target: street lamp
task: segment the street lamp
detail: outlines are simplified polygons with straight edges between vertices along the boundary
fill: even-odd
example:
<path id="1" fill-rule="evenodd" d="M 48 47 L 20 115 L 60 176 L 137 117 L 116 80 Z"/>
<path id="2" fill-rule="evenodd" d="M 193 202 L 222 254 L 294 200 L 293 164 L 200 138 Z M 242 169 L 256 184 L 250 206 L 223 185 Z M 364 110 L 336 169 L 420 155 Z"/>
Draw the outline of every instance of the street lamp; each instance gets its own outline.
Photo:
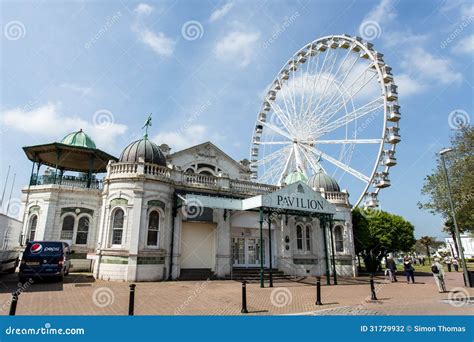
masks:
<path id="1" fill-rule="evenodd" d="M 439 154 L 441 159 L 445 177 L 447 186 L 449 203 L 450 205 L 452 217 L 454 225 L 456 239 L 455 243 L 457 244 L 459 253 L 460 253 L 462 266 L 463 268 L 464 282 L 465 286 L 470 286 L 470 281 L 463 249 L 459 230 L 456 219 L 454 206 L 451 193 L 451 189 L 445 161 L 444 156 L 448 153 L 454 150 L 450 148 L 440 150 Z"/>

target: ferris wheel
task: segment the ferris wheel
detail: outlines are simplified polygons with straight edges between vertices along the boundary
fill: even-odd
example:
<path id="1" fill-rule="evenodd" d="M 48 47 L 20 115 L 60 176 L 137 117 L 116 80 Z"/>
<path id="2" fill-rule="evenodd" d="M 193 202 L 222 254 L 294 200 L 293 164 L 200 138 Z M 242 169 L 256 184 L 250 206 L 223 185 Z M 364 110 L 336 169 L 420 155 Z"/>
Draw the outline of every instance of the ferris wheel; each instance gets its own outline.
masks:
<path id="1" fill-rule="evenodd" d="M 322 171 L 335 178 L 356 198 L 355 207 L 362 203 L 364 207 L 377 207 L 379 190 L 390 186 L 389 169 L 397 163 L 394 147 L 401 141 L 399 130 L 400 115 L 397 90 L 390 67 L 384 62 L 382 54 L 374 50 L 373 44 L 347 34 L 322 37 L 308 44 L 294 54 L 279 72 L 268 89 L 257 118 L 252 138 L 250 154 L 252 179 L 264 183 L 282 185 L 286 176 L 297 170 L 308 177 Z"/>

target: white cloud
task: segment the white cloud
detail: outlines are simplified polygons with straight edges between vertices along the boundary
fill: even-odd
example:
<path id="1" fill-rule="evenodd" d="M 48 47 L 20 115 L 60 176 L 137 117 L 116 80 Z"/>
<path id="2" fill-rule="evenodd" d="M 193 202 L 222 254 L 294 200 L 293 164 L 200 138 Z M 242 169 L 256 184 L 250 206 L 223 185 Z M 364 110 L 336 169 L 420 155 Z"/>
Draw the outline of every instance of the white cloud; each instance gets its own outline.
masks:
<path id="1" fill-rule="evenodd" d="M 209 22 L 214 22 L 220 19 L 226 15 L 234 6 L 234 3 L 232 2 L 228 2 L 223 6 L 215 10 L 211 15 L 209 19 Z"/>
<path id="2" fill-rule="evenodd" d="M 140 28 L 136 30 L 140 41 L 149 47 L 159 56 L 168 57 L 172 55 L 175 47 L 176 41 L 168 37 L 164 33 L 160 32 L 156 34 L 152 31 L 145 28 Z"/>
<path id="3" fill-rule="evenodd" d="M 461 15 L 463 19 L 469 19 L 474 17 L 474 4 L 470 3 L 472 4 L 466 4 L 466 5 L 461 7 Z"/>
<path id="4" fill-rule="evenodd" d="M 61 104 L 57 103 L 46 103 L 48 104 L 31 109 L 21 107 L 8 110 L 2 112 L 0 120 L 1 124 L 14 130 L 29 134 L 36 136 L 47 137 L 57 141 L 70 132 L 76 131 L 82 128 L 87 134 L 91 136 L 100 148 L 106 149 L 110 146 L 113 146 L 119 136 L 124 133 L 127 129 L 126 125 L 110 122 L 101 126 L 85 120 L 79 117 L 67 116 L 61 113 Z M 93 119 L 93 113 L 89 118 Z M 113 122 L 113 115 L 111 119 Z"/>
<path id="5" fill-rule="evenodd" d="M 428 35 L 420 34 L 415 34 L 408 30 L 406 31 L 390 31 L 384 32 L 382 37 L 385 47 L 403 47 L 409 45 L 418 45 L 424 43 L 428 39 Z"/>
<path id="6" fill-rule="evenodd" d="M 219 140 L 221 137 L 217 135 L 212 135 L 209 131 L 207 127 L 203 125 L 196 124 L 177 131 L 160 132 L 151 139 L 156 143 L 161 144 L 166 143 L 171 147 L 174 153 L 175 152 L 210 140 L 214 141 Z"/>
<path id="7" fill-rule="evenodd" d="M 163 32 L 156 33 L 151 30 L 147 28 L 143 22 L 142 16 L 150 14 L 154 9 L 153 7 L 145 3 L 141 3 L 133 10 L 137 15 L 134 23 L 131 28 L 136 33 L 138 38 L 140 42 L 144 44 L 150 48 L 158 55 L 162 57 L 168 57 L 172 55 L 176 44 L 175 40 L 166 36 Z"/>
<path id="8" fill-rule="evenodd" d="M 454 48 L 454 52 L 456 53 L 467 54 L 473 54 L 474 52 L 474 36 L 472 33 L 471 35 L 467 37 L 462 39 Z"/>
<path id="9" fill-rule="evenodd" d="M 77 84 L 69 83 L 64 83 L 60 85 L 60 87 L 66 89 L 81 93 L 83 97 L 84 96 L 90 94 L 90 93 L 92 89 L 89 87 L 85 87 Z"/>
<path id="10" fill-rule="evenodd" d="M 383 23 L 393 19 L 396 18 L 397 15 L 394 9 L 392 0 L 383 0 L 368 13 L 364 19 L 364 21 L 367 20 L 371 20 L 375 21 L 379 23 Z"/>
<path id="11" fill-rule="evenodd" d="M 402 97 L 413 95 L 423 92 L 423 91 L 428 88 L 422 83 L 406 74 L 399 74 L 401 75 L 397 75 L 395 81 L 398 87 L 399 93 Z"/>
<path id="12" fill-rule="evenodd" d="M 257 32 L 232 31 L 225 36 L 219 41 L 217 43 L 214 49 L 214 52 L 218 59 L 230 61 L 238 63 L 242 67 L 247 66 L 252 60 L 256 52 L 257 48 L 256 44 L 260 38 L 260 32 L 256 31 Z"/>
<path id="13" fill-rule="evenodd" d="M 139 15 L 148 15 L 153 11 L 153 7 L 145 3 L 140 3 L 133 11 Z"/>
<path id="14" fill-rule="evenodd" d="M 410 75 L 416 75 L 418 79 L 436 81 L 442 84 L 459 83 L 462 81 L 462 74 L 454 71 L 454 70 L 451 64 L 451 60 L 445 58 L 437 57 L 420 47 L 414 47 L 406 53 L 400 63 L 403 69 Z"/>

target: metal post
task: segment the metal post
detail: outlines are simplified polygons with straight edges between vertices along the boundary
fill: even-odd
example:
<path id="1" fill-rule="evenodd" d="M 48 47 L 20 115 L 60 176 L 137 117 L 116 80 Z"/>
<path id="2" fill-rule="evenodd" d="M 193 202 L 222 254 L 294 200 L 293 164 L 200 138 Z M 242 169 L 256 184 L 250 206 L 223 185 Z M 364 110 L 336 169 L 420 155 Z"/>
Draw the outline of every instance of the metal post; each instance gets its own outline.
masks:
<path id="1" fill-rule="evenodd" d="M 464 281 L 464 286 L 471 286 L 474 284 L 470 284 L 470 278 L 468 273 L 467 266 L 462 245 L 461 240 L 459 229 L 457 224 L 454 206 L 451 193 L 451 189 L 448 175 L 444 157 L 444 154 L 452 150 L 447 149 L 440 152 L 440 155 L 442 162 L 444 172 L 448 191 L 448 197 L 454 225 L 455 231 L 456 239 L 455 243 L 457 244 L 459 253 L 461 257 L 461 261 L 463 269 Z"/>
<path id="2" fill-rule="evenodd" d="M 41 164 L 40 162 L 37 162 L 37 166 L 36 177 L 35 185 L 38 185 L 39 177 L 39 172 Z"/>
<path id="3" fill-rule="evenodd" d="M 326 279 L 327 285 L 330 285 L 330 278 L 329 263 L 329 259 L 327 247 L 326 227 L 326 219 L 324 218 L 320 221 L 322 224 L 323 234 L 324 250 L 325 254 L 326 274 Z"/>
<path id="4" fill-rule="evenodd" d="M 18 300 L 19 293 L 17 292 L 13 292 L 12 295 L 12 300 L 11 302 L 9 314 L 10 316 L 14 316 L 16 313 L 17 304 Z"/>
<path id="5" fill-rule="evenodd" d="M 268 230 L 269 240 L 268 238 L 269 244 L 269 287 L 273 287 L 272 265 L 272 249 L 271 230 L 271 216 L 269 212 L 268 217 Z"/>
<path id="6" fill-rule="evenodd" d="M 321 277 L 318 276 L 316 282 L 316 302 L 315 304 L 319 306 L 319 305 L 323 305 L 321 301 Z"/>
<path id="7" fill-rule="evenodd" d="M 263 259 L 264 255 L 263 250 L 263 208 L 260 208 L 259 222 L 260 230 L 260 287 L 264 289 L 264 268 Z"/>
<path id="8" fill-rule="evenodd" d="M 129 284 L 130 289 L 129 302 L 129 306 L 128 315 L 133 316 L 134 314 L 134 305 L 135 293 L 135 289 L 136 285 L 135 284 L 131 284 L 130 286 Z"/>
<path id="9" fill-rule="evenodd" d="M 8 217 L 8 214 L 10 206 L 12 194 L 15 182 L 16 176 L 16 174 L 14 174 L 12 183 L 9 197 L 7 206 L 6 211 L 5 215 L 6 214 Z"/>
<path id="10" fill-rule="evenodd" d="M 242 307 L 241 312 L 242 314 L 246 314 L 248 313 L 247 306 L 246 290 L 246 286 L 247 282 L 246 281 L 242 281 Z"/>
<path id="11" fill-rule="evenodd" d="M 333 233 L 333 227 L 332 220 L 329 220 L 330 224 L 329 229 L 330 233 L 331 245 L 332 261 L 333 275 L 334 285 L 337 285 L 337 276 L 335 258 L 334 240 Z"/>
<path id="12" fill-rule="evenodd" d="M 0 200 L 0 207 L 4 206 L 3 205 L 3 202 L 6 189 L 9 177 L 11 167 L 9 164 L 8 169 L 5 182 L 4 185 L 1 199 Z"/>
<path id="13" fill-rule="evenodd" d="M 371 300 L 377 300 L 377 297 L 376 296 L 374 282 L 373 276 L 371 273 L 370 280 L 371 296 Z"/>

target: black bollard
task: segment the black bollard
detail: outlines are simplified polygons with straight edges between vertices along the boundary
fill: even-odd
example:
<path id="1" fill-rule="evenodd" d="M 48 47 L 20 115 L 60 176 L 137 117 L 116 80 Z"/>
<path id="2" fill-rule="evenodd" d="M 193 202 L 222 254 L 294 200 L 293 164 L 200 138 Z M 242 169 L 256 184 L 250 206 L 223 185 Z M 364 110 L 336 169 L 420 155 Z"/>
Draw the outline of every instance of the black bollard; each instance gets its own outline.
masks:
<path id="1" fill-rule="evenodd" d="M 321 277 L 317 277 L 316 286 L 316 305 L 323 305 L 321 301 Z"/>
<path id="2" fill-rule="evenodd" d="M 377 297 L 376 296 L 374 282 L 373 275 L 371 275 L 370 280 L 371 296 L 371 300 L 377 300 Z"/>
<path id="3" fill-rule="evenodd" d="M 129 304 L 129 310 L 128 315 L 133 316 L 134 314 L 134 305 L 135 293 L 135 289 L 136 285 L 135 284 L 131 284 L 130 286 L 129 284 L 130 289 Z"/>
<path id="4" fill-rule="evenodd" d="M 13 292 L 12 295 L 12 299 L 10 307 L 9 315 L 12 316 L 14 316 L 16 314 L 16 310 L 17 306 L 18 298 L 19 293 L 17 292 Z"/>
<path id="5" fill-rule="evenodd" d="M 243 281 L 242 284 L 242 307 L 241 312 L 242 314 L 246 314 L 248 313 L 247 306 L 246 289 L 246 281 Z"/>

